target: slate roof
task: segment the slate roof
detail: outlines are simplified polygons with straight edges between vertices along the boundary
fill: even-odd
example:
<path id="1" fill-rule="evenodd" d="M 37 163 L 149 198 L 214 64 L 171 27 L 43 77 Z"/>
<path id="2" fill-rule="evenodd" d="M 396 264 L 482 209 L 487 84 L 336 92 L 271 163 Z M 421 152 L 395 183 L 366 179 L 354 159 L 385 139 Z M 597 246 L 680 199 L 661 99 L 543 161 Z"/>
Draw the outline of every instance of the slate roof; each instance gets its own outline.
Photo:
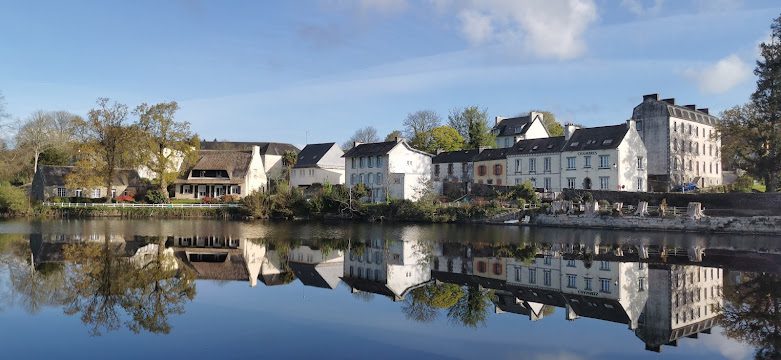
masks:
<path id="1" fill-rule="evenodd" d="M 634 108 L 633 117 L 642 120 L 643 119 L 637 115 L 639 114 L 638 109 L 642 107 L 653 106 L 659 109 L 663 108 L 667 115 L 682 119 L 701 123 L 712 126 L 718 123 L 719 119 L 709 113 L 707 108 L 703 109 L 694 107 L 694 105 L 682 106 L 675 104 L 675 99 L 659 99 L 658 94 L 649 94 L 643 96 L 643 102 L 642 102 Z"/>
<path id="2" fill-rule="evenodd" d="M 289 265 L 295 276 L 298 279 L 306 286 L 318 287 L 320 288 L 333 289 L 338 282 L 332 286 L 323 276 L 322 272 L 318 268 L 318 264 L 312 264 L 290 261 Z M 343 263 L 333 264 L 341 268 Z M 327 272 L 329 266 L 325 265 L 324 267 Z"/>
<path id="3" fill-rule="evenodd" d="M 250 163 L 252 158 L 252 153 L 244 151 L 225 151 L 201 150 L 199 156 L 199 161 L 193 166 L 191 170 L 226 170 L 231 179 L 243 179 L 249 170 Z"/>
<path id="4" fill-rule="evenodd" d="M 531 116 L 527 115 L 525 116 L 503 119 L 498 122 L 492 130 L 497 136 L 513 136 L 525 134 L 532 122 Z"/>
<path id="5" fill-rule="evenodd" d="M 291 272 L 280 272 L 282 273 L 268 274 L 264 274 L 259 277 L 261 281 L 267 286 L 271 286 L 284 285 L 288 284 L 294 281 L 296 276 Z"/>
<path id="6" fill-rule="evenodd" d="M 454 151 L 442 152 L 434 156 L 431 163 L 457 163 L 472 162 L 474 158 L 480 151 L 476 149 L 472 149 L 470 150 L 462 150 Z"/>
<path id="7" fill-rule="evenodd" d="M 195 251 L 197 252 L 182 251 L 184 256 L 179 256 L 180 259 L 186 260 L 188 265 L 195 270 L 198 279 L 220 280 L 243 281 L 249 281 L 249 276 L 243 256 L 232 251 L 228 252 L 225 261 L 221 262 L 190 261 L 190 255 L 205 252 Z M 216 252 L 208 254 L 223 254 L 226 252 Z"/>
<path id="8" fill-rule="evenodd" d="M 396 146 L 400 144 L 395 141 L 389 141 L 385 142 L 370 143 L 360 144 L 347 151 L 343 156 L 344 158 L 350 157 L 371 156 L 382 155 L 386 154 Z"/>
<path id="9" fill-rule="evenodd" d="M 44 186 L 65 186 L 65 177 L 73 171 L 75 167 L 71 166 L 59 166 L 41 165 L 38 170 L 41 174 L 43 176 Z M 135 186 L 141 186 L 143 182 L 137 171 L 133 169 L 117 169 L 112 180 L 112 185 Z"/>
<path id="10" fill-rule="evenodd" d="M 220 141 L 201 141 L 200 146 L 201 150 L 223 150 L 246 151 L 251 151 L 254 146 L 260 146 L 260 155 L 275 155 L 282 156 L 285 152 L 290 151 L 297 153 L 300 152 L 298 148 L 291 144 L 286 143 L 266 142 L 242 142 Z"/>
<path id="11" fill-rule="evenodd" d="M 522 140 L 516 143 L 511 149 L 509 153 L 511 155 L 524 155 L 542 153 L 549 153 L 560 152 L 564 146 L 565 142 L 565 138 L 562 136 L 557 137 L 543 138 L 536 139 Z"/>
<path id="12" fill-rule="evenodd" d="M 563 294 L 571 308 L 579 316 L 608 321 L 625 324 L 629 324 L 631 320 L 623 307 L 618 301 L 614 300 L 580 295 L 568 294 Z"/>
<path id="13" fill-rule="evenodd" d="M 607 126 L 576 129 L 564 147 L 562 151 L 575 151 L 598 150 L 613 149 L 617 148 L 627 133 L 629 128 L 626 124 Z"/>
<path id="14" fill-rule="evenodd" d="M 512 148 L 500 148 L 498 149 L 485 149 L 475 156 L 473 161 L 477 162 L 480 161 L 485 161 L 506 159 L 507 154 L 509 153 Z"/>
<path id="15" fill-rule="evenodd" d="M 297 161 L 293 168 L 299 168 L 314 167 L 332 147 L 337 146 L 336 143 L 322 143 L 320 144 L 309 144 L 304 147 L 298 155 Z"/>

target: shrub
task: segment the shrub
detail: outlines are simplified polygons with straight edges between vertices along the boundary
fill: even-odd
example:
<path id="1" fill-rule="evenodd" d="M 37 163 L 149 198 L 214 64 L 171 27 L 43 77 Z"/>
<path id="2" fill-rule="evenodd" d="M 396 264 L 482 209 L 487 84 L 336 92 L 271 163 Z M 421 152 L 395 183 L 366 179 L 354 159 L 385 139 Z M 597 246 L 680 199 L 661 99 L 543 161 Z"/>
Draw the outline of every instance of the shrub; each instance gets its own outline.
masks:
<path id="1" fill-rule="evenodd" d="M 28 215 L 30 212 L 29 200 L 26 193 L 21 188 L 14 187 L 9 184 L 0 184 L 0 213 L 15 216 Z"/>
<path id="2" fill-rule="evenodd" d="M 582 196 L 582 200 L 585 202 L 591 202 L 594 200 L 593 195 L 591 192 L 584 192 Z"/>
<path id="3" fill-rule="evenodd" d="M 148 203 L 153 204 L 161 204 L 168 203 L 168 199 L 166 195 L 158 189 L 154 189 L 147 192 L 145 197 L 145 201 Z"/>
<path id="4" fill-rule="evenodd" d="M 135 202 L 135 200 L 132 196 L 126 195 L 121 195 L 117 197 L 116 196 L 116 201 L 119 202 L 123 202 L 128 203 Z"/>
<path id="5" fill-rule="evenodd" d="M 237 195 L 224 195 L 220 198 L 222 203 L 236 203 L 240 201 L 240 197 Z"/>
<path id="6" fill-rule="evenodd" d="M 272 204 L 269 194 L 264 191 L 253 191 L 253 192 L 241 199 L 241 203 L 247 210 L 249 216 L 256 218 L 265 219 L 270 217 Z"/>

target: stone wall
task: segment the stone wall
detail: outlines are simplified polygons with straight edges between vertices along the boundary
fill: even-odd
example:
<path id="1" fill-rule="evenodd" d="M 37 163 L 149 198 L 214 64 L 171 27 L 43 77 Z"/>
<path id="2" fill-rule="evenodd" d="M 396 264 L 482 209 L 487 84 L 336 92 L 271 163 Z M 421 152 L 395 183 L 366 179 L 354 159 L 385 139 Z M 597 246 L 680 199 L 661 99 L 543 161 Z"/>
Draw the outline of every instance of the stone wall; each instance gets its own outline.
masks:
<path id="1" fill-rule="evenodd" d="M 650 205 L 658 206 L 662 199 L 666 199 L 668 206 L 687 207 L 689 202 L 698 202 L 702 204 L 706 215 L 713 216 L 781 216 L 781 193 L 666 193 L 644 192 L 622 192 L 618 191 L 582 190 L 565 189 L 563 192 L 566 199 L 570 199 L 576 195 L 582 196 L 586 192 L 590 192 L 595 200 L 605 200 L 612 203 L 619 202 L 626 204 L 637 204 L 641 201 L 647 201 Z"/>

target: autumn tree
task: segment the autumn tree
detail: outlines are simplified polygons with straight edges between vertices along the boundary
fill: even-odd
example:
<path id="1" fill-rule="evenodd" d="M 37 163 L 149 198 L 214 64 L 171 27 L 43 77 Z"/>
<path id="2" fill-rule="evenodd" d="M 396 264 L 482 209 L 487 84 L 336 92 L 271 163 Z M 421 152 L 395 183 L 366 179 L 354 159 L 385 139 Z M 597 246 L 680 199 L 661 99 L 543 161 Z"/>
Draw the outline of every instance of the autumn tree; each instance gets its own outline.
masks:
<path id="1" fill-rule="evenodd" d="M 379 138 L 377 134 L 377 130 L 372 126 L 369 126 L 356 130 L 354 134 L 341 146 L 345 150 L 352 148 L 355 142 L 365 143 L 369 143 L 378 142 Z"/>
<path id="2" fill-rule="evenodd" d="M 106 201 L 111 202 L 111 195 L 112 181 L 119 166 L 131 166 L 137 161 L 138 151 L 139 134 L 136 128 L 127 124 L 128 109 L 126 105 L 111 101 L 107 98 L 98 98 L 97 107 L 90 110 L 87 119 L 77 122 L 77 131 L 82 138 L 79 148 L 79 156 L 74 170 L 65 179 L 71 188 L 83 188 L 101 184 L 107 188 Z"/>
<path id="3" fill-rule="evenodd" d="M 491 147 L 495 146 L 495 135 L 491 132 L 491 128 L 488 123 L 487 114 L 487 110 L 482 110 L 475 106 L 472 106 L 461 109 L 457 108 L 451 110 L 448 119 L 448 124 L 459 132 L 464 139 L 464 149 L 475 149 L 481 147 Z"/>
<path id="4" fill-rule="evenodd" d="M 457 130 L 450 126 L 445 125 L 436 127 L 431 132 L 431 142 L 426 150 L 431 153 L 436 153 L 437 150 L 448 151 L 452 151 L 461 150 L 464 145 L 464 138 L 459 134 Z"/>
<path id="5" fill-rule="evenodd" d="M 31 156 L 33 161 L 33 174 L 37 171 L 40 157 L 44 152 L 56 149 L 63 149 L 70 144 L 74 137 L 75 127 L 80 120 L 77 116 L 64 111 L 54 112 L 36 111 L 28 117 L 19 130 L 16 135 L 16 143 L 17 147 Z"/>
<path id="6" fill-rule="evenodd" d="M 411 146 L 424 151 L 430 149 L 432 138 L 432 130 L 436 127 L 440 125 L 441 119 L 439 115 L 435 112 L 430 110 L 422 110 L 411 113 L 409 113 L 403 122 L 405 136 L 409 139 Z"/>
<path id="7" fill-rule="evenodd" d="M 151 105 L 144 103 L 136 107 L 134 112 L 138 117 L 138 126 L 143 143 L 142 163 L 155 174 L 155 181 L 161 193 L 168 195 L 167 187 L 177 177 L 182 160 L 197 149 L 200 143 L 199 139 L 191 131 L 189 122 L 183 121 L 176 121 L 175 116 L 179 108 L 177 102 L 173 101 Z"/>

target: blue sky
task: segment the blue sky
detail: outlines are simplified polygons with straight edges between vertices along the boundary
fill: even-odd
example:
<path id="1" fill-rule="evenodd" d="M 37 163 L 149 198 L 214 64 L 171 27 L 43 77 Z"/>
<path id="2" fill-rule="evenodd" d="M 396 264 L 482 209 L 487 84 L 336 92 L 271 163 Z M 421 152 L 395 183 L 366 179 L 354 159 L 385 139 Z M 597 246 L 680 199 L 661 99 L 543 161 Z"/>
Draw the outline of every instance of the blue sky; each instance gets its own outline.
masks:
<path id="1" fill-rule="evenodd" d="M 768 36 L 770 22 L 781 13 L 778 1 L 700 0 L 473 0 L 239 1 L 224 2 L 193 0 L 165 1 L 0 1 L 0 91 L 5 95 L 8 112 L 21 119 L 36 110 L 67 110 L 84 115 L 99 96 L 108 97 L 135 107 L 139 102 L 179 101 L 179 119 L 189 121 L 202 138 L 288 142 L 299 145 L 309 142 L 344 141 L 357 128 L 372 124 L 383 135 L 399 127 L 408 112 L 424 109 L 436 110 L 444 119 L 451 108 L 474 104 L 487 109 L 490 117 L 515 115 L 535 108 L 553 111 L 559 119 L 592 126 L 623 122 L 644 94 L 657 92 L 685 104 L 696 104 L 717 112 L 747 100 L 754 87 L 753 67 L 757 56 L 757 44 Z"/>

